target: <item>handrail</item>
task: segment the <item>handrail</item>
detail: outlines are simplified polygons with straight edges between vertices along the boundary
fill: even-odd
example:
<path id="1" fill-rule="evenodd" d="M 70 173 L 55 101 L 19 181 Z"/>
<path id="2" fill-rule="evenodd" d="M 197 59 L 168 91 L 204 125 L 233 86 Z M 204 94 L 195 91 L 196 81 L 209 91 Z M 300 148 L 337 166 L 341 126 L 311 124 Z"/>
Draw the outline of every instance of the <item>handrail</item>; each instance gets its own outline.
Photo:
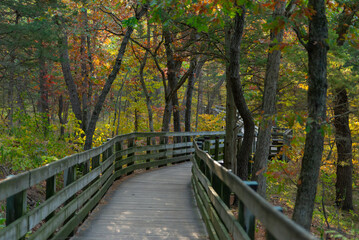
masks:
<path id="1" fill-rule="evenodd" d="M 140 133 L 136 132 L 117 136 L 100 146 L 86 151 L 69 156 L 39 168 L 14 176 L 9 177 L 0 182 L 0 201 L 6 200 L 6 227 L 0 230 L 0 240 L 19 239 L 25 236 L 30 239 L 65 239 L 86 217 L 89 213 L 98 203 L 115 180 L 122 176 L 127 175 L 138 169 L 148 169 L 152 167 L 160 167 L 167 164 L 190 160 L 194 150 L 191 138 L 197 136 L 210 136 L 223 135 L 225 132 L 168 132 Z M 27 210 L 27 191 L 31 186 L 46 182 L 46 200 L 31 210 Z M 56 178 L 63 179 L 64 185 L 60 190 L 56 189 Z M 135 138 L 140 142 L 145 146 L 136 146 Z M 152 146 L 153 138 L 157 144 Z"/>
<path id="2" fill-rule="evenodd" d="M 289 239 L 293 240 L 316 239 L 315 237 L 281 213 L 263 198 L 253 190 L 250 186 L 255 186 L 256 182 L 245 182 L 230 171 L 222 166 L 207 153 L 199 148 L 194 140 L 195 154 L 192 159 L 193 165 L 192 173 L 193 172 L 192 182 L 195 192 L 196 199 L 210 235 L 210 239 L 242 239 L 254 239 L 254 229 L 255 231 L 254 217 L 260 220 L 269 233 L 267 239 L 281 239 L 285 240 Z M 229 193 L 234 193 L 239 199 L 238 219 L 235 218 L 229 207 Z"/>

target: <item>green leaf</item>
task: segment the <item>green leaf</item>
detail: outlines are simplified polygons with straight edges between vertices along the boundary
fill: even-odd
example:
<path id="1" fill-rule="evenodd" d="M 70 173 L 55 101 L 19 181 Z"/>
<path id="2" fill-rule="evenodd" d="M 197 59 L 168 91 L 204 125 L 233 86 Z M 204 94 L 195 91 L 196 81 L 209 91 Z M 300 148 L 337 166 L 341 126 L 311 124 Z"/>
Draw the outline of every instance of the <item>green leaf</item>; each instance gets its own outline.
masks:
<path id="1" fill-rule="evenodd" d="M 127 19 L 122 21 L 122 23 L 125 25 L 123 26 L 129 27 L 136 28 L 138 23 L 138 19 L 137 21 L 136 17 L 131 17 Z"/>

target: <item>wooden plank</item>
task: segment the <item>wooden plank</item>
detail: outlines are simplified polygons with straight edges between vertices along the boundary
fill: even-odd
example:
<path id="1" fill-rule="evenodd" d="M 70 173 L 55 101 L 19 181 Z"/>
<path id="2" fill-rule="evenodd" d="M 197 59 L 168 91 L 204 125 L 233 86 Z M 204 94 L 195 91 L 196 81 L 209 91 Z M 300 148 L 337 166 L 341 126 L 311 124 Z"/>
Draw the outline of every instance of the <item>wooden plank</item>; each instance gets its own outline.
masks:
<path id="1" fill-rule="evenodd" d="M 29 224 L 30 230 L 37 225 L 37 224 L 48 216 L 77 192 L 87 185 L 93 180 L 97 178 L 101 174 L 101 169 L 97 168 L 86 175 L 80 178 L 75 182 L 62 189 L 53 196 L 48 199 L 30 212 L 29 212 L 28 216 L 29 220 Z"/>
<path id="2" fill-rule="evenodd" d="M 170 163 L 182 161 L 191 159 L 191 155 L 184 155 L 186 156 L 181 156 L 173 158 L 158 160 L 155 161 L 142 163 L 129 166 L 120 170 L 116 172 L 116 178 L 120 177 L 122 175 L 126 174 L 135 170 L 148 168 L 149 167 L 158 167 L 164 164 L 168 164 Z"/>
<path id="3" fill-rule="evenodd" d="M 53 196 L 55 195 L 56 191 L 56 180 L 55 176 L 51 177 L 46 180 L 46 200 L 47 200 Z M 53 212 L 51 213 L 49 213 L 46 219 L 47 219 L 47 220 L 53 216 Z"/>
<path id="4" fill-rule="evenodd" d="M 30 172 L 26 172 L 15 176 L 13 175 L 8 176 L 5 180 L 0 181 L 0 190 L 1 194 L 0 196 L 0 200 L 3 200 L 29 188 L 31 186 L 30 183 Z"/>
<path id="5" fill-rule="evenodd" d="M 314 239 L 315 237 L 281 213 L 277 212 L 268 202 L 251 189 L 244 183 L 237 176 L 230 172 L 215 161 L 212 160 L 208 154 L 199 149 L 195 143 L 196 152 L 197 156 L 206 162 L 206 165 L 234 192 L 248 208 L 263 224 L 277 239 Z"/>
<path id="6" fill-rule="evenodd" d="M 211 222 L 219 238 L 219 239 L 223 240 L 226 239 L 230 240 L 231 238 L 229 233 L 222 222 L 222 221 L 213 207 L 212 203 L 202 185 L 201 185 L 196 177 L 194 177 L 194 181 L 196 185 L 198 192 L 207 212 Z"/>
<path id="7" fill-rule="evenodd" d="M 114 175 L 111 175 L 111 177 L 107 179 L 106 183 L 102 186 L 94 196 L 77 212 L 73 218 L 69 221 L 56 233 L 52 239 L 57 240 L 62 240 L 67 238 L 71 233 L 84 219 L 88 214 L 98 203 L 102 198 L 112 184 L 114 180 Z"/>
<path id="8" fill-rule="evenodd" d="M 107 195 L 104 200 L 79 229 L 73 240 L 78 239 L 153 239 L 207 239 L 205 228 L 196 209 L 190 182 L 191 174 L 190 169 L 191 163 L 185 163 L 135 175 L 120 184 Z"/>
<path id="9" fill-rule="evenodd" d="M 98 191 L 99 187 L 111 176 L 111 170 L 107 170 L 107 174 L 105 174 L 99 179 L 90 187 L 84 191 L 78 196 L 57 212 L 54 217 L 44 224 L 43 224 L 41 228 L 36 231 L 33 235 L 31 235 L 29 239 L 45 239 L 49 237 L 63 222 L 63 221 L 69 217 L 89 199 L 94 193 Z M 69 221 L 76 216 L 75 214 Z M 83 178 L 89 176 L 89 174 L 83 177 Z M 112 176 L 111 180 L 115 179 Z M 74 229 L 77 226 L 73 226 Z M 72 228 L 70 232 L 73 230 Z"/>
<path id="10" fill-rule="evenodd" d="M 199 191 L 197 188 L 197 183 L 196 185 L 194 178 L 196 177 L 193 177 L 192 180 L 192 184 L 194 191 L 197 204 L 198 207 L 201 213 L 202 217 L 204 221 L 208 232 L 209 232 L 209 236 L 211 240 L 219 240 L 219 238 L 213 225 L 211 221 L 204 203 L 203 202 L 198 191 Z"/>
<path id="11" fill-rule="evenodd" d="M 205 176 L 199 169 L 197 164 L 195 162 L 193 158 L 192 160 L 193 164 L 193 168 L 192 170 L 194 177 L 198 178 L 198 179 L 201 183 L 218 214 L 222 220 L 226 227 L 232 235 L 234 239 L 239 239 L 248 240 L 250 239 L 233 214 L 226 204 L 221 200 L 215 190 L 210 186 L 210 182 L 209 181 Z"/>
<path id="12" fill-rule="evenodd" d="M 18 219 L 14 222 L 2 229 L 0 229 L 0 240 L 19 239 L 25 235 L 28 231 L 28 219 L 25 214 L 25 216 L 22 217 Z"/>

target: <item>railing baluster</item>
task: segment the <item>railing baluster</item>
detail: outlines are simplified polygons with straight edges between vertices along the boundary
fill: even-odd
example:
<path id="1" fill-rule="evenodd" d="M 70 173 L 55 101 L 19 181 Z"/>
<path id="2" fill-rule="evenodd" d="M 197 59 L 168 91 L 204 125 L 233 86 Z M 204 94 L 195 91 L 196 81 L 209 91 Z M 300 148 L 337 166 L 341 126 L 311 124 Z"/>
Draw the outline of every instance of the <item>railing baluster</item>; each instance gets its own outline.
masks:
<path id="1" fill-rule="evenodd" d="M 238 220 L 239 222 L 247 233 L 250 238 L 250 239 L 254 239 L 255 229 L 255 216 L 250 212 L 248 208 L 245 207 L 243 203 L 239 200 L 238 213 Z M 245 183 L 255 191 L 256 191 L 258 186 L 257 182 L 251 181 L 245 181 Z"/>
<path id="2" fill-rule="evenodd" d="M 169 140 L 168 137 L 160 137 L 160 142 L 161 146 L 163 144 L 168 144 L 169 141 L 167 140 Z M 161 160 L 168 158 L 167 157 L 167 156 L 163 156 L 163 157 L 158 158 Z M 166 166 L 166 164 L 161 164 L 163 165 L 159 165 L 158 168 L 160 168 Z M 160 152 L 165 152 L 167 151 L 165 148 L 164 150 L 160 150 Z"/>
<path id="3" fill-rule="evenodd" d="M 269 240 L 276 240 L 276 239 L 267 229 L 266 231 L 266 239 Z M 273 207 L 280 212 L 284 213 L 283 212 L 283 211 L 282 207 L 278 206 Z"/>
<path id="4" fill-rule="evenodd" d="M 117 156 L 115 160 L 115 172 L 123 168 L 122 167 L 120 164 L 121 159 L 122 161 L 122 156 Z M 121 141 L 120 141 L 116 143 L 115 146 L 115 154 L 119 154 L 117 153 L 120 152 L 123 148 L 122 144 L 124 143 Z"/>
<path id="5" fill-rule="evenodd" d="M 135 138 L 130 138 L 132 139 L 128 139 L 128 149 L 130 149 L 134 147 L 135 145 Z M 134 161 L 131 161 L 131 162 L 127 164 L 127 168 L 128 167 L 134 164 Z M 131 153 L 126 156 L 129 157 L 135 156 L 135 153 Z M 132 171 L 130 172 L 128 172 L 127 175 L 130 175 L 134 172 Z"/>
<path id="6" fill-rule="evenodd" d="M 48 199 L 54 195 L 55 195 L 56 191 L 56 179 L 55 175 L 51 177 L 46 180 L 46 199 Z M 47 216 L 46 221 L 50 219 L 54 214 L 54 212 L 53 212 Z"/>
<path id="7" fill-rule="evenodd" d="M 26 190 L 24 190 L 7 198 L 6 201 L 6 225 L 10 224 L 25 214 L 27 209 L 27 194 Z M 12 175 L 7 178 L 15 177 Z"/>
<path id="8" fill-rule="evenodd" d="M 218 135 L 215 139 L 215 148 L 214 159 L 217 161 L 219 161 L 219 138 Z"/>
<path id="9" fill-rule="evenodd" d="M 92 170 L 93 170 L 99 166 L 100 166 L 100 155 L 98 155 L 92 158 Z"/>
<path id="10" fill-rule="evenodd" d="M 151 139 L 151 137 L 147 137 L 147 146 L 151 146 L 152 137 Z M 152 151 L 148 150 L 147 149 L 146 154 L 151 154 L 151 152 Z M 151 160 L 149 157 L 147 160 L 146 158 L 146 163 L 150 162 Z M 150 168 L 151 167 L 147 167 L 146 170 L 149 170 Z"/>

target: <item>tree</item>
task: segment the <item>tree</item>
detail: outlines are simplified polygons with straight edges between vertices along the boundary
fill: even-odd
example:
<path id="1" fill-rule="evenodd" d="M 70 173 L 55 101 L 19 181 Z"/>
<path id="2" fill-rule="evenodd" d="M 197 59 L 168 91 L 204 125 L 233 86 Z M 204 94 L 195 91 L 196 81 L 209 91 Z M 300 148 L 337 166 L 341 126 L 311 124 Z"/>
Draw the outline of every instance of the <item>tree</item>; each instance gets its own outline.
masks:
<path id="1" fill-rule="evenodd" d="M 234 102 L 239 113 L 243 121 L 244 127 L 244 134 L 242 143 L 238 153 L 239 158 L 237 160 L 237 175 L 244 180 L 247 180 L 248 176 L 248 163 L 250 159 L 254 137 L 254 133 L 255 127 L 251 112 L 249 110 L 245 100 L 243 90 L 241 84 L 239 70 L 240 72 L 240 46 L 244 28 L 245 20 L 245 6 L 238 6 L 234 5 L 236 9 L 234 18 L 233 23 L 233 31 L 230 36 L 228 53 L 229 59 L 228 68 L 226 73 L 229 77 L 229 82 L 234 98 Z"/>
<path id="2" fill-rule="evenodd" d="M 309 35 L 308 44 L 303 42 L 308 54 L 308 118 L 306 127 L 307 131 L 300 175 L 297 185 L 298 186 L 294 211 L 293 216 L 293 220 L 309 231 L 311 224 L 320 166 L 322 157 L 324 137 L 323 130 L 323 125 L 326 124 L 326 101 L 327 85 L 326 70 L 327 72 L 328 31 L 325 6 L 325 0 L 308 0 L 308 7 L 313 13 L 308 17 L 309 21 Z M 302 42 L 300 34 L 299 37 Z"/>
<path id="3" fill-rule="evenodd" d="M 84 149 L 86 150 L 91 148 L 94 134 L 97 122 L 107 95 L 111 88 L 111 86 L 115 79 L 120 69 L 125 51 L 131 35 L 134 30 L 134 25 L 128 24 L 126 31 L 117 55 L 115 63 L 113 65 L 111 73 L 109 74 L 105 84 L 100 94 L 92 112 L 88 125 L 85 129 L 86 139 Z M 62 40 L 63 48 L 61 56 L 61 60 L 62 68 L 67 87 L 69 92 L 71 104 L 75 115 L 78 120 L 82 121 L 82 113 L 80 101 L 77 89 L 73 78 L 71 74 L 70 64 L 68 52 L 67 34 L 64 30 Z M 137 21 L 147 12 L 148 6 L 147 4 L 135 6 L 135 16 L 131 19 L 135 19 Z"/>
<path id="4" fill-rule="evenodd" d="M 280 65 L 281 53 L 281 45 L 283 40 L 285 19 L 290 16 L 295 6 L 294 1 L 290 1 L 286 11 L 286 1 L 277 0 L 274 1 L 275 7 L 273 14 L 273 21 L 276 25 L 274 29 L 271 29 L 269 51 L 268 53 L 266 70 L 264 82 L 264 91 L 262 105 L 262 114 L 263 114 L 259 129 L 257 141 L 256 146 L 257 144 L 254 161 L 252 180 L 258 182 L 258 187 L 257 191 L 261 196 L 265 197 L 266 193 L 266 180 L 264 174 L 266 171 L 271 141 L 271 135 L 274 119 L 273 119 L 276 112 L 276 103 Z"/>
<path id="5" fill-rule="evenodd" d="M 352 184 L 352 174 L 353 168 L 352 157 L 352 139 L 349 124 L 349 104 L 347 91 L 344 83 L 335 85 L 334 94 L 335 95 L 334 102 L 334 116 L 335 138 L 338 156 L 337 161 L 337 169 L 336 173 L 337 177 L 336 184 L 336 204 L 345 210 L 353 209 Z M 345 42 L 345 37 L 349 30 L 349 28 L 353 23 L 354 16 L 359 10 L 359 3 L 354 2 L 344 6 L 343 10 L 339 17 L 338 24 L 336 31 L 338 36 L 336 40 L 338 47 L 342 48 Z"/>

